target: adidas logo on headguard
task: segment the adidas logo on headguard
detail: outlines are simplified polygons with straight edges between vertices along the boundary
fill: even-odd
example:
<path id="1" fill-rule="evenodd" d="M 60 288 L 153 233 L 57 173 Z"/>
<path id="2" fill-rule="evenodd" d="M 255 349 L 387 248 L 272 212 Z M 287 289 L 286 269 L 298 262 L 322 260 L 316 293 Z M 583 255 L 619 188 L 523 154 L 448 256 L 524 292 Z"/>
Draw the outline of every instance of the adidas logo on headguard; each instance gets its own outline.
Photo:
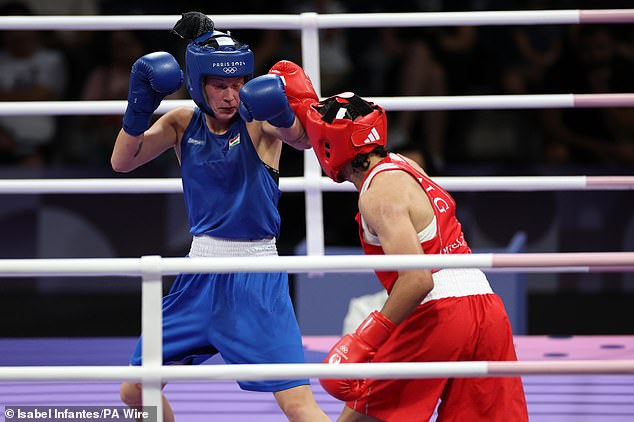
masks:
<path id="1" fill-rule="evenodd" d="M 381 139 L 379 134 L 376 128 L 373 127 L 368 135 L 368 136 L 364 141 L 365 144 L 372 143 L 377 141 Z"/>

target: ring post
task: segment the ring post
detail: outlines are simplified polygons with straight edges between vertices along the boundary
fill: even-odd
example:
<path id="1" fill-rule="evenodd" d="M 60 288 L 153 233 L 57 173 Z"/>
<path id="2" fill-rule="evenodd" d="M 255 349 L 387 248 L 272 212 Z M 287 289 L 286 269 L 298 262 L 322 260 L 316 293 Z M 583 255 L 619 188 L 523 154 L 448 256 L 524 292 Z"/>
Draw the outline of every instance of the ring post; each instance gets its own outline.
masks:
<path id="1" fill-rule="evenodd" d="M 142 367 L 147 370 L 159 372 L 163 363 L 162 358 L 162 291 L 161 256 L 144 256 L 140 258 L 142 279 Z M 161 386 L 161 377 L 144 377 L 142 383 L 142 402 L 144 407 L 151 406 L 156 406 L 157 412 L 157 422 L 163 422 L 163 416 Z"/>
<path id="2" fill-rule="evenodd" d="M 304 156 L 305 200 L 307 256 L 324 256 L 324 235 L 322 205 L 322 195 L 320 182 L 321 176 L 321 168 L 312 150 L 305 150 Z M 314 88 L 318 96 L 321 98 L 320 77 L 319 37 L 318 16 L 315 12 L 301 13 L 302 66 L 311 79 Z"/>

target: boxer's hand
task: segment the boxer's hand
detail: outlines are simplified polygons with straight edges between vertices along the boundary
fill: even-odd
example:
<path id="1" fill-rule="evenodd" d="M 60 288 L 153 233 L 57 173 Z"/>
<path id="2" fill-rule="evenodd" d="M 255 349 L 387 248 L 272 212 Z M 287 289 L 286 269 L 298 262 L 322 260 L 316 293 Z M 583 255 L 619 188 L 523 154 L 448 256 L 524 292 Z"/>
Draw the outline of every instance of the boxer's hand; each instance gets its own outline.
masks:
<path id="1" fill-rule="evenodd" d="M 267 121 L 275 127 L 288 128 L 292 126 L 295 119 L 295 115 L 289 104 L 284 88 L 283 82 L 279 76 L 270 74 L 266 74 L 255 78 L 248 81 L 239 91 L 240 101 L 239 112 L 243 119 L 247 121 L 257 120 L 262 121 Z"/>
<path id="2" fill-rule="evenodd" d="M 373 311 L 361 324 L 353 334 L 346 335 L 333 346 L 324 362 L 329 364 L 350 363 L 364 363 L 372 361 L 377 351 L 387 340 L 395 328 L 395 324 L 378 311 Z M 365 379 L 320 379 L 321 386 L 331 395 L 339 400 L 348 401 L 359 399 L 365 393 Z"/>
<path id="3" fill-rule="evenodd" d="M 148 127 L 153 113 L 158 107 L 163 98 L 179 89 L 183 83 L 183 73 L 176 59 L 170 54 L 166 52 L 154 52 L 141 57 L 133 64 L 130 77 L 128 99 L 128 103 L 123 120 L 123 129 L 130 135 L 137 136 L 144 132 Z"/>
<path id="4" fill-rule="evenodd" d="M 319 99 L 316 93 L 309 77 L 300 66 L 290 61 L 282 60 L 273 65 L 269 71 L 269 74 L 279 75 L 283 80 L 285 87 L 285 91 L 291 107 L 299 119 L 303 124 L 306 113 L 307 109 L 310 105 L 318 103 Z"/>

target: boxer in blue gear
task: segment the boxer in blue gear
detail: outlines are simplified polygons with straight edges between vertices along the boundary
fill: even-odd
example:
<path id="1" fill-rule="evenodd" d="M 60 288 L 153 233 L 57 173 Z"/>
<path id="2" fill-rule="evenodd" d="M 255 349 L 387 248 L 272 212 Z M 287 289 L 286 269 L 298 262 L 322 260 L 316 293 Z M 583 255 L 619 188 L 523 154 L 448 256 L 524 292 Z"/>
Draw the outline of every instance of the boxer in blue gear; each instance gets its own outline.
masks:
<path id="1" fill-rule="evenodd" d="M 186 51 L 187 73 L 185 79 L 177 62 L 169 53 L 159 52 L 143 56 L 133 65 L 127 107 L 111 158 L 112 168 L 118 172 L 129 172 L 152 160 L 172 147 L 180 163 L 184 195 L 192 239 L 189 258 L 216 256 L 275 256 L 280 223 L 277 206 L 280 195 L 277 170 L 283 142 L 297 149 L 311 148 L 303 128 L 289 106 L 281 76 L 275 74 L 253 79 L 253 56 L 250 49 L 225 33 L 214 30 L 212 21 L 200 12 L 188 12 L 174 27 L 175 32 L 190 41 Z M 218 352 L 228 364 L 304 363 L 301 336 L 289 294 L 287 273 L 234 273 L 230 274 L 180 274 L 163 300 L 163 364 L 200 364 Z M 329 421 L 316 404 L 307 379 L 291 380 L 238 382 L 244 390 L 273 392 L 281 409 L 290 421 Z M 196 108 L 180 107 L 166 113 L 150 126 L 151 117 L 163 98 L 181 87 L 184 78 Z M 121 399 L 131 407 L 142 406 L 141 387 L 135 383 L 122 383 Z M 141 346 L 139 341 L 130 361 L 132 365 L 141 365 Z M 174 414 L 164 396 L 164 421 L 174 421 Z"/>

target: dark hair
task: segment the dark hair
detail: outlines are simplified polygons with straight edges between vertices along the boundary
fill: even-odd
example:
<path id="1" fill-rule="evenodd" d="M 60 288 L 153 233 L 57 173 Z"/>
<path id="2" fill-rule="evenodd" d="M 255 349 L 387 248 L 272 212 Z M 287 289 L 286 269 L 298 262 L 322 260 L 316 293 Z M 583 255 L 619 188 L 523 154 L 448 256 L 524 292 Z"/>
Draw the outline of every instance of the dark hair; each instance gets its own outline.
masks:
<path id="1" fill-rule="evenodd" d="M 377 146 L 376 148 L 368 153 L 363 154 L 359 154 L 351 161 L 351 165 L 354 170 L 368 170 L 370 165 L 370 159 L 369 161 L 370 156 L 375 155 L 383 158 L 387 156 L 389 152 L 388 150 L 381 146 Z"/>

